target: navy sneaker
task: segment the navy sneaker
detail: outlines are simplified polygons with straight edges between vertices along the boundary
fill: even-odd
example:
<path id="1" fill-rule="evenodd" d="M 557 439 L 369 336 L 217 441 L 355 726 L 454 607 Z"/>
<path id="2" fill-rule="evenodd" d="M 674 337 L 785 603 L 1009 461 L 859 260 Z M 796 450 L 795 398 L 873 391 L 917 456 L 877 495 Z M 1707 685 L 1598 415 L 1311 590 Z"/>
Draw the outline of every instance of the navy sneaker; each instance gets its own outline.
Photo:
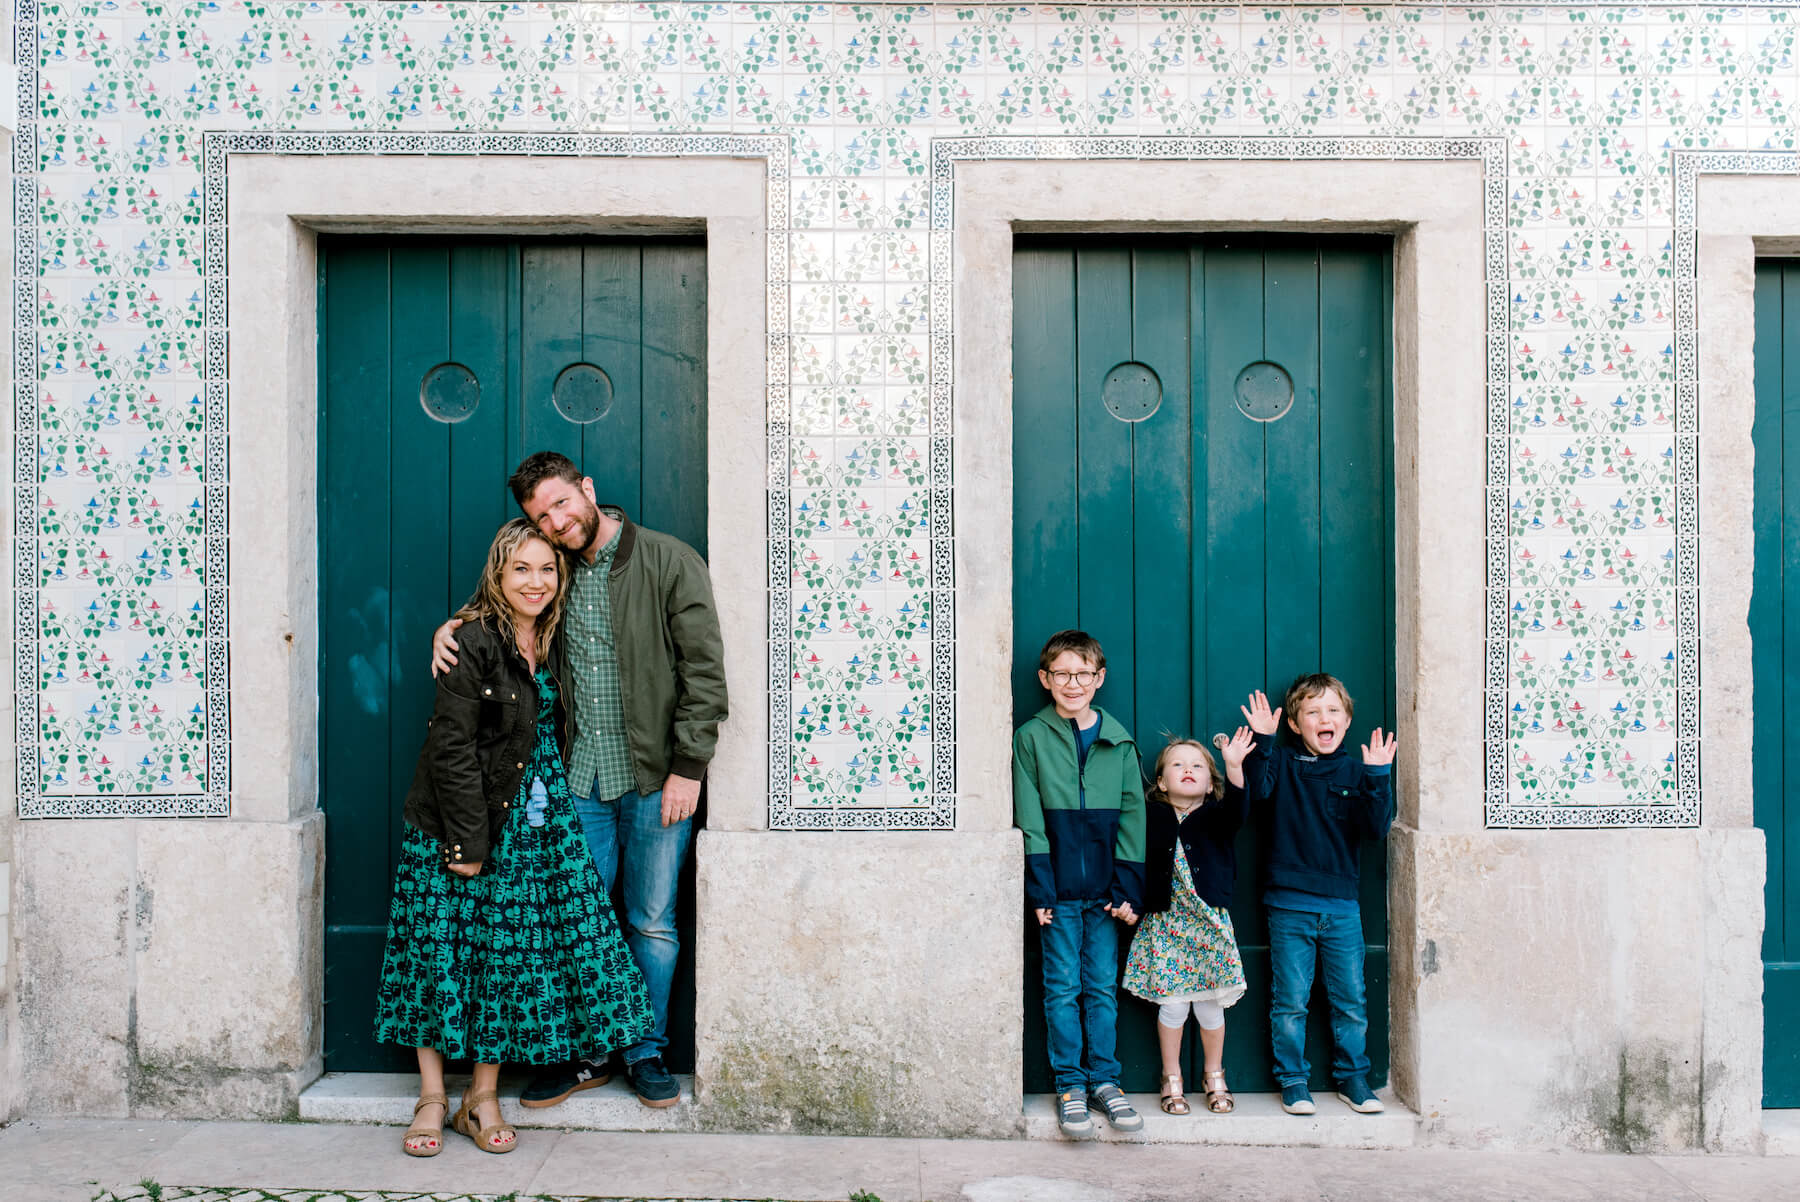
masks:
<path id="1" fill-rule="evenodd" d="M 1383 1103 L 1368 1086 L 1364 1078 L 1358 1076 L 1345 1079 L 1338 1084 L 1337 1097 L 1353 1110 L 1359 1113 L 1368 1114 L 1382 1113 L 1385 1108 Z"/>
<path id="2" fill-rule="evenodd" d="M 604 1061 L 577 1060 L 567 1063 L 549 1066 L 539 1071 L 520 1093 L 520 1105 L 529 1108 L 544 1108 L 559 1104 L 575 1093 L 607 1084 L 611 1077 L 611 1072 Z"/>
<path id="3" fill-rule="evenodd" d="M 1281 1089 L 1281 1105 L 1283 1110 L 1292 1115 L 1311 1115 L 1315 1113 L 1316 1107 L 1306 1083 L 1297 1083 L 1285 1086 Z"/>
<path id="4" fill-rule="evenodd" d="M 628 1082 L 643 1104 L 653 1108 L 666 1108 L 674 1105 L 680 1100 L 680 1090 L 678 1082 L 665 1068 L 660 1056 L 652 1056 L 636 1062 L 627 1062 L 625 1072 Z"/>

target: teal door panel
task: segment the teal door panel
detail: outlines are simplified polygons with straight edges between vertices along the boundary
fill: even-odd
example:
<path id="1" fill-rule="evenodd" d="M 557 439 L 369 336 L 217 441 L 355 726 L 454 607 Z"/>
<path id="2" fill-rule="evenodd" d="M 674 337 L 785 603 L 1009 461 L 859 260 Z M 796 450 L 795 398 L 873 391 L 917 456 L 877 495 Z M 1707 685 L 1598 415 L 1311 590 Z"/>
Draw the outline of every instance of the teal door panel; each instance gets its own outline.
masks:
<path id="1" fill-rule="evenodd" d="M 673 533 L 705 553 L 705 261 L 700 240 L 527 240 L 327 237 L 320 240 L 320 662 L 321 806 L 327 816 L 325 1049 L 328 1069 L 345 1072 L 411 1068 L 411 1052 L 375 1044 L 370 1031 L 395 860 L 404 834 L 401 812 L 433 701 L 428 655 L 431 632 L 475 587 L 495 528 L 519 512 L 504 484 L 519 459 L 534 449 L 561 449 L 595 479 L 597 492 L 647 525 Z M 692 1064 L 691 863 L 680 900 L 683 961 L 671 1005 L 669 1062 L 680 1070 Z"/>
<path id="2" fill-rule="evenodd" d="M 1356 700 L 1356 735 L 1393 724 L 1391 241 L 1371 238 L 1318 239 L 1236 235 L 1200 238 L 1020 238 L 1014 258 L 1014 709 L 1020 722 L 1047 700 L 1036 679 L 1036 651 L 1053 630 L 1078 625 L 1102 640 L 1109 672 L 1098 702 L 1134 732 L 1148 768 L 1168 736 L 1232 730 L 1247 692 L 1260 687 L 1276 695 L 1300 672 L 1328 669 L 1343 678 Z M 1254 819 L 1239 841 L 1239 888 L 1233 911 L 1250 993 L 1229 1011 L 1226 1066 L 1235 1089 L 1270 1089 L 1267 927 L 1256 889 L 1263 833 Z M 1377 1083 L 1388 1073 L 1385 848 L 1365 853 L 1362 903 L 1368 952 L 1369 1046 Z M 1159 1074 L 1153 1007 L 1120 992 L 1119 1053 L 1129 1089 L 1154 1091 Z M 1025 999 L 1027 1089 L 1049 1090 L 1037 937 L 1027 931 Z M 1322 991 L 1314 1000 L 1308 1050 L 1318 1087 L 1329 1085 L 1329 1035 Z M 1199 1082 L 1198 1040 L 1190 1031 L 1187 1078 Z M 1260 421 L 1239 408 L 1240 377 L 1250 368 L 1245 405 Z"/>
<path id="3" fill-rule="evenodd" d="M 1767 858 L 1764 941 L 1764 1105 L 1773 1108 L 1800 1107 L 1800 844 L 1800 800 L 1788 784 L 1800 785 L 1800 739 L 1786 713 L 1786 702 L 1800 686 L 1800 422 L 1800 261 L 1762 260 L 1756 265 L 1755 292 L 1754 545 L 1753 591 L 1749 619 L 1753 650 L 1753 782 L 1755 822 L 1766 834 Z"/>

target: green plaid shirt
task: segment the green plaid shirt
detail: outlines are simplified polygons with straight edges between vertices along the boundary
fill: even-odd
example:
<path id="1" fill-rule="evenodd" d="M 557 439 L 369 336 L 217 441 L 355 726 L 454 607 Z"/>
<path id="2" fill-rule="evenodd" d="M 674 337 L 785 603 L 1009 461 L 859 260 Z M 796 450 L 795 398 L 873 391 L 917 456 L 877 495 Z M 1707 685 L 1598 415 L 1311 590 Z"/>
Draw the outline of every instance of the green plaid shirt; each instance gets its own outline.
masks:
<path id="1" fill-rule="evenodd" d="M 573 556 L 574 576 L 563 622 L 571 680 L 567 699 L 574 721 L 574 737 L 569 759 L 569 784 L 574 797 L 595 795 L 607 800 L 618 797 L 637 788 L 627 741 L 608 578 L 621 537 L 617 530 L 590 565 L 579 555 Z"/>

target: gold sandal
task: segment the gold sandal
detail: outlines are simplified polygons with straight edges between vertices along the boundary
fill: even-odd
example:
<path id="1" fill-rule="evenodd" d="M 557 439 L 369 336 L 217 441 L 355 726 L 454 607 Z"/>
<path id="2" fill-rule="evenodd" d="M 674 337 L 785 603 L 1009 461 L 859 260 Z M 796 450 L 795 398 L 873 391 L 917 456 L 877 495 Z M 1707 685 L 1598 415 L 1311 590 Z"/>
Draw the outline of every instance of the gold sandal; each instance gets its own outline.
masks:
<path id="1" fill-rule="evenodd" d="M 407 1155 L 417 1157 L 432 1157 L 438 1155 L 443 1149 L 442 1123 L 436 1128 L 414 1125 L 403 1134 L 403 1150 Z M 415 1120 L 420 1110 L 431 1105 L 443 1106 L 446 1117 L 449 1113 L 447 1097 L 443 1092 L 422 1094 L 414 1106 L 413 1115 Z M 433 1143 L 415 1146 L 412 1141 L 430 1139 Z"/>
<path id="2" fill-rule="evenodd" d="M 1209 1111 L 1216 1114 L 1224 1114 L 1232 1112 L 1235 1107 L 1235 1101 L 1227 1086 L 1223 1070 L 1203 1071 L 1202 1082 Z"/>
<path id="3" fill-rule="evenodd" d="M 1190 1114 L 1190 1107 L 1184 1096 L 1182 1077 L 1178 1074 L 1164 1075 L 1159 1106 L 1165 1114 L 1182 1116 Z"/>
<path id="4" fill-rule="evenodd" d="M 510 1153 L 517 1145 L 516 1128 L 504 1121 L 488 1126 L 477 1128 L 477 1120 L 474 1112 L 476 1107 L 488 1101 L 499 1102 L 495 1090 L 485 1090 L 472 1095 L 464 1093 L 460 1106 L 452 1120 L 452 1126 L 460 1133 L 468 1137 L 482 1150 L 494 1154 Z M 496 1144 L 494 1139 L 510 1133 L 514 1138 L 502 1144 Z"/>

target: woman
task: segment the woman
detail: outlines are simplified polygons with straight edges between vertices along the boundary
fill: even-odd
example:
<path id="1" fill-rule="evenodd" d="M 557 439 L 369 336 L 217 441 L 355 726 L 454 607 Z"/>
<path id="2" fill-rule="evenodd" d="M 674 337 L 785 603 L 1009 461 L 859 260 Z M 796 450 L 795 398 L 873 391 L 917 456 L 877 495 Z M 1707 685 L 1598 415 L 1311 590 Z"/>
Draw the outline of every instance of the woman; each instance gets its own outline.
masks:
<path id="1" fill-rule="evenodd" d="M 496 533 L 476 595 L 460 612 L 458 663 L 438 680 L 433 716 L 405 805 L 406 837 L 396 875 L 376 1016 L 376 1038 L 417 1048 L 421 1091 L 402 1148 L 411 1156 L 437 1156 L 448 1105 L 442 1076 L 445 1058 L 475 1060 L 474 1078 L 450 1124 L 488 1153 L 506 1153 L 516 1147 L 516 1131 L 502 1120 L 496 1092 L 500 1062 L 544 1064 L 602 1055 L 639 1039 L 653 1020 L 643 980 L 624 943 L 573 810 L 557 745 L 562 713 L 548 663 L 567 588 L 555 551 L 527 521 L 515 518 Z"/>

